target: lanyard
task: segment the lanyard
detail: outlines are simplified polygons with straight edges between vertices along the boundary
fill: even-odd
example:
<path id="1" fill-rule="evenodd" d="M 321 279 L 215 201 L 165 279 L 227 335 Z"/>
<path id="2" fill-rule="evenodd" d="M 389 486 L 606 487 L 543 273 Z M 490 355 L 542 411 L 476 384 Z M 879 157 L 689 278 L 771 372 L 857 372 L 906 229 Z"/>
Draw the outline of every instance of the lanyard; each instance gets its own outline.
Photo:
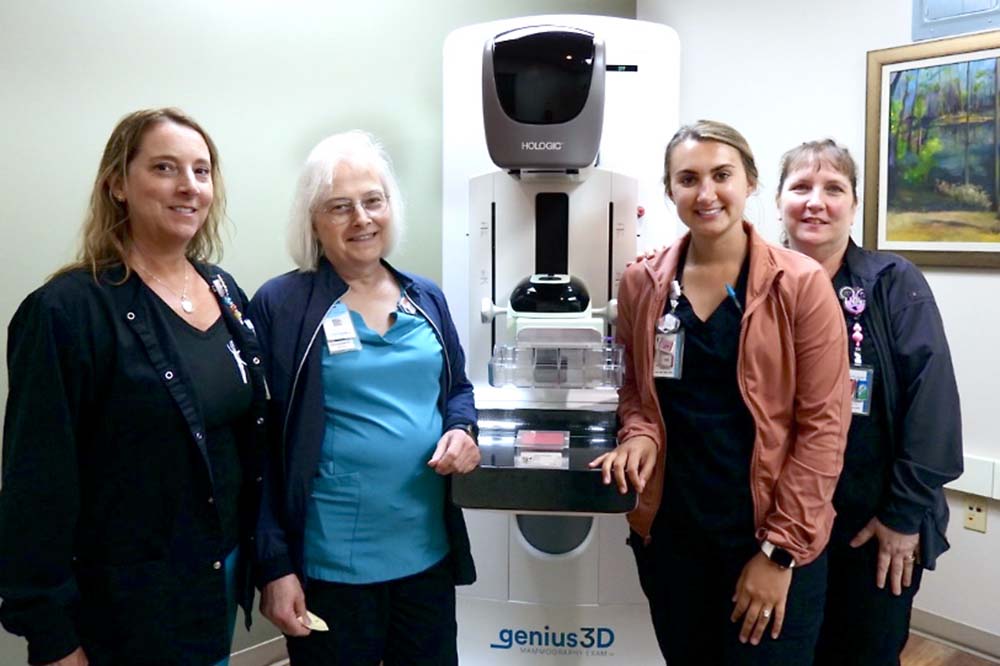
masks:
<path id="1" fill-rule="evenodd" d="M 858 366 L 862 365 L 862 359 L 861 344 L 864 338 L 860 317 L 866 307 L 866 297 L 863 289 L 846 286 L 838 290 L 844 310 L 853 320 L 851 339 L 854 343 L 853 358 L 853 365 Z"/>
<path id="2" fill-rule="evenodd" d="M 680 327 L 680 321 L 675 312 L 681 296 L 681 290 L 680 283 L 676 279 L 671 282 L 669 301 L 670 303 L 670 308 L 669 312 L 661 317 L 656 328 L 662 333 L 674 333 L 678 331 Z"/>

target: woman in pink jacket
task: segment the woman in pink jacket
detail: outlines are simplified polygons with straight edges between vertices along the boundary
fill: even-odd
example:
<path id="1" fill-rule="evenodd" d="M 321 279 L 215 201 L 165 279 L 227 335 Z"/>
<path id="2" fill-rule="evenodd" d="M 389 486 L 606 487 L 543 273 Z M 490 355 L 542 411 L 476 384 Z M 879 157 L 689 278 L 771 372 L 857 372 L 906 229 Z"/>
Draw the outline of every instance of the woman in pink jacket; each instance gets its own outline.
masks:
<path id="1" fill-rule="evenodd" d="M 831 500 L 841 467 L 850 415 L 848 366 L 841 352 L 847 342 L 838 304 L 823 269 L 809 258 L 765 242 L 744 219 L 745 201 L 757 186 L 757 170 L 747 141 L 734 129 L 719 122 L 703 121 L 679 129 L 668 145 L 665 157 L 665 190 L 690 232 L 671 246 L 627 268 L 620 285 L 617 338 L 626 351 L 626 380 L 620 392 L 618 448 L 593 462 L 602 467 L 605 483 L 614 483 L 624 492 L 631 483 L 641 494 L 637 509 L 630 516 L 632 545 L 660 647 L 670 666 L 705 665 L 811 664 L 826 592 L 826 563 L 823 554 L 834 516 Z"/>

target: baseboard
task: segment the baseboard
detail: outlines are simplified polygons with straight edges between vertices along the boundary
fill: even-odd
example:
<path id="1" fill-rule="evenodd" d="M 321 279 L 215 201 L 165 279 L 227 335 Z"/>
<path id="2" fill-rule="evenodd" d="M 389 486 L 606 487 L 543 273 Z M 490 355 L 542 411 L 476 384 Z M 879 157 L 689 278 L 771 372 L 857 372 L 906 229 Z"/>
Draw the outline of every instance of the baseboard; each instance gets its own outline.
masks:
<path id="1" fill-rule="evenodd" d="M 230 659 L 230 666 L 269 666 L 288 658 L 284 636 L 279 636 L 270 640 L 244 649 L 233 654 Z"/>
<path id="2" fill-rule="evenodd" d="M 916 632 L 950 644 L 959 649 L 970 652 L 1000 665 L 1000 636 L 989 633 L 919 609 L 914 608 L 912 612 L 911 627 Z"/>

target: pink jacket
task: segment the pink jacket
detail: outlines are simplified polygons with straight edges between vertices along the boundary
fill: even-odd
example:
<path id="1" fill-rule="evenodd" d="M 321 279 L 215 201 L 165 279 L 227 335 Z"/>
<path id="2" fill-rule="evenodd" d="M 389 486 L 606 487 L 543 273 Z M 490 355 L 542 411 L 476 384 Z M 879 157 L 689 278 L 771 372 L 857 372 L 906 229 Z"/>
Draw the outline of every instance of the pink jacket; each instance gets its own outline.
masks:
<path id="1" fill-rule="evenodd" d="M 845 326 L 828 274 L 813 260 L 803 255 L 766 243 L 747 222 L 743 224 L 749 239 L 750 265 L 739 349 L 738 374 L 740 392 L 754 420 L 756 432 L 750 472 L 757 540 L 768 540 L 789 552 L 798 564 L 807 564 L 820 555 L 829 538 L 834 516 L 832 498 L 841 469 L 851 415 Z M 618 294 L 617 341 L 625 346 L 626 376 L 619 393 L 620 443 L 642 434 L 651 437 L 659 449 L 655 471 L 629 520 L 634 531 L 648 538 L 663 492 L 666 434 L 653 377 L 655 321 L 661 316 L 680 256 L 690 240 L 689 234 L 651 259 L 633 264 L 624 272 Z"/>

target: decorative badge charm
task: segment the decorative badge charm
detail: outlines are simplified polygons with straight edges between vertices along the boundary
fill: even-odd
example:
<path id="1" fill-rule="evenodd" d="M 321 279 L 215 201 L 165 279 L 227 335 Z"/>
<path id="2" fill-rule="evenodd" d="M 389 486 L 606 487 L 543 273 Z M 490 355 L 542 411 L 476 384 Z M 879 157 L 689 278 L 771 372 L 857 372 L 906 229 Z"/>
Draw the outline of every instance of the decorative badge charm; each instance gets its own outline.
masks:
<path id="1" fill-rule="evenodd" d="M 238 322 L 243 323 L 243 315 L 236 306 L 229 294 L 226 283 L 221 275 L 216 275 L 211 282 L 212 288 L 225 306 L 229 309 Z M 248 327 L 252 330 L 252 324 Z"/>

